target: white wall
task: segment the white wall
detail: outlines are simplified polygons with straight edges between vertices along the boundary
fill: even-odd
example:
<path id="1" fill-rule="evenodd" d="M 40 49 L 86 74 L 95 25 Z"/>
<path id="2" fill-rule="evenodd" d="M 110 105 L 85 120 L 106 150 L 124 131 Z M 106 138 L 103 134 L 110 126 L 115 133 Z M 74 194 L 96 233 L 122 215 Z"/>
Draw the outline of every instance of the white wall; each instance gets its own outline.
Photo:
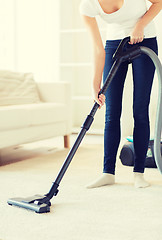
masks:
<path id="1" fill-rule="evenodd" d="M 35 73 L 35 79 L 39 81 L 56 81 L 60 77 L 58 76 L 59 72 L 58 70 L 59 54 L 59 5 L 57 0 L 16 0 L 16 45 L 17 43 L 16 50 L 17 53 L 16 60 L 17 58 L 16 67 L 18 71 L 31 71 Z"/>
<path id="2" fill-rule="evenodd" d="M 58 62 L 59 64 L 59 1 L 57 0 L 0 0 L 0 44 L 1 42 L 0 51 L 0 68 L 13 70 L 25 72 L 33 72 L 37 81 L 55 81 L 59 79 Z"/>
<path id="3" fill-rule="evenodd" d="M 15 1 L 13 0 L 0 0 L 0 68 L 3 69 L 14 69 L 15 67 L 15 14 L 14 10 L 15 6 Z"/>

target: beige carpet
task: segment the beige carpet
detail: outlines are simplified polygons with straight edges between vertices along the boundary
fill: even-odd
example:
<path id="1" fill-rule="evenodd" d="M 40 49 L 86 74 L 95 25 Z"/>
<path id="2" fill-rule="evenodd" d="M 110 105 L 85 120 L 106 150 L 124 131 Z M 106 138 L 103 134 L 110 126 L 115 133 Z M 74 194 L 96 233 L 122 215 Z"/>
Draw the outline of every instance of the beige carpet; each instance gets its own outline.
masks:
<path id="1" fill-rule="evenodd" d="M 151 187 L 144 189 L 135 189 L 133 185 L 132 168 L 122 166 L 118 160 L 116 178 L 117 183 L 113 186 L 108 186 L 96 189 L 86 189 L 85 185 L 98 177 L 102 169 L 103 147 L 97 144 L 82 144 L 74 158 L 59 187 L 60 191 L 58 195 L 52 199 L 52 203 L 51 212 L 46 214 L 39 214 L 19 208 L 8 206 L 6 202 L 9 197 L 26 197 L 37 193 L 42 194 L 47 193 L 51 186 L 52 181 L 54 180 L 66 156 L 68 151 L 64 149 L 59 149 L 49 154 L 30 158 L 8 164 L 0 167 L 0 240 L 102 240 L 162 240 L 162 175 L 155 169 L 146 169 L 146 179 L 152 184 Z"/>

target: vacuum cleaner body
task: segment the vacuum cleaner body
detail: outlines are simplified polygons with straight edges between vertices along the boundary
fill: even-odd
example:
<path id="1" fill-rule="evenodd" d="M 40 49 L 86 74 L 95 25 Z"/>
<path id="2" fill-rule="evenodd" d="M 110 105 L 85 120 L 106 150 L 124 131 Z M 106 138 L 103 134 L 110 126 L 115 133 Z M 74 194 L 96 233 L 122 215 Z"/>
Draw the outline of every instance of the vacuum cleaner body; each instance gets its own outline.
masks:
<path id="1" fill-rule="evenodd" d="M 121 161 L 124 166 L 134 166 L 135 155 L 134 146 L 133 142 L 127 141 L 123 146 L 121 150 L 120 155 L 119 157 Z M 145 167 L 148 168 L 157 168 L 156 161 L 155 163 L 154 148 L 154 140 L 151 140 L 150 139 L 145 162 Z M 162 141 L 161 143 L 161 155 L 162 153 Z"/>
<path id="2" fill-rule="evenodd" d="M 54 196 L 56 196 L 58 192 L 58 188 L 61 181 L 79 146 L 82 140 L 86 133 L 89 129 L 94 119 L 94 116 L 99 107 L 99 103 L 95 102 L 89 114 L 85 120 L 82 127 L 80 132 L 73 146 L 67 156 L 54 182 L 49 192 L 43 196 L 37 195 L 27 198 L 12 198 L 8 200 L 8 204 L 20 207 L 34 211 L 37 213 L 45 213 L 50 211 L 50 204 L 51 206 L 50 199 Z M 130 49 L 125 50 L 125 46 L 130 40 L 130 36 L 122 40 L 119 45 L 113 57 L 114 62 L 110 70 L 106 80 L 102 88 L 98 94 L 105 94 L 118 69 L 121 63 L 125 61 L 131 62 L 131 60 L 140 56 L 144 52 L 149 55 L 151 50 L 144 48 L 143 50 L 137 45 L 132 46 Z M 159 144 L 158 146 L 159 138 L 159 134 L 155 140 L 156 152 L 158 152 L 157 156 L 160 168 L 162 171 L 162 165 L 160 161 L 161 159 L 161 155 L 159 152 Z M 158 128 L 161 132 L 161 126 L 162 116 L 158 122 Z M 158 68 L 162 68 L 160 62 L 158 62 Z M 161 112 L 159 107 L 159 109 L 158 114 L 162 113 Z M 162 100 L 161 100 L 159 105 L 161 106 Z M 156 58 L 157 56 L 152 55 Z M 160 69 L 158 72 L 161 73 Z M 151 53 L 154 54 L 156 53 Z M 156 60 L 155 63 L 156 65 Z M 162 80 L 162 75 L 161 78 Z"/>

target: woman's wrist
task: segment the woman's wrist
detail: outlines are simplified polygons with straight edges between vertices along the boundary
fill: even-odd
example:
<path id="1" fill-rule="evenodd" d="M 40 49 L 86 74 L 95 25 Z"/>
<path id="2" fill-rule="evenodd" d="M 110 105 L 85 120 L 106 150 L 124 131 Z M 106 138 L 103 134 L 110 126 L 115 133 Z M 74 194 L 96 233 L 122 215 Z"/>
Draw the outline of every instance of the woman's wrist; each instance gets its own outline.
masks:
<path id="1" fill-rule="evenodd" d="M 101 81 L 98 81 L 94 79 L 93 82 L 93 89 L 95 92 L 99 92 L 100 91 Z"/>
<path id="2" fill-rule="evenodd" d="M 136 30 L 140 32 L 144 32 L 145 25 L 144 22 L 139 20 L 136 24 L 135 27 Z"/>
<path id="3" fill-rule="evenodd" d="M 143 41 L 144 37 L 144 27 L 138 23 L 137 23 L 134 28 L 132 32 L 130 34 L 130 44 L 135 44 Z"/>

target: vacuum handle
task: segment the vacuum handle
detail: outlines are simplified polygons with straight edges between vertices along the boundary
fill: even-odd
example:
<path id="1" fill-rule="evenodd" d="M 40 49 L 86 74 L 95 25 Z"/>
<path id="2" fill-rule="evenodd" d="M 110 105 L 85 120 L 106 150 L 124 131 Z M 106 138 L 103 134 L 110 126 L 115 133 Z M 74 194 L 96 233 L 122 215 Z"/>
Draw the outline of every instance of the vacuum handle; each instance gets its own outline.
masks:
<path id="1" fill-rule="evenodd" d="M 121 42 L 120 42 L 118 47 L 113 56 L 114 63 L 110 71 L 104 84 L 102 88 L 98 94 L 98 98 L 100 94 L 105 94 L 108 87 L 111 81 L 116 73 L 117 70 L 119 66 L 123 60 L 122 57 L 124 52 L 123 50 L 125 45 L 130 41 L 130 37 L 127 37 L 123 39 L 122 38 Z M 99 104 L 97 104 L 96 108 L 99 107 Z"/>
<path id="2" fill-rule="evenodd" d="M 113 60 L 115 60 L 123 55 L 124 46 L 130 41 L 130 37 L 127 37 L 125 38 L 120 42 L 116 51 L 113 56 Z"/>
<path id="3" fill-rule="evenodd" d="M 115 61 L 119 59 L 120 59 L 121 62 L 127 61 L 127 59 L 130 63 L 134 58 L 136 58 L 141 55 L 141 50 L 139 45 L 137 44 L 135 44 L 129 48 L 127 48 L 124 52 L 124 48 L 127 43 L 130 42 L 130 36 L 125 38 L 120 42 L 120 43 L 116 51 L 113 56 L 113 60 Z"/>
<path id="4" fill-rule="evenodd" d="M 113 66 L 109 73 L 107 78 L 102 88 L 98 94 L 98 97 L 101 94 L 105 94 L 108 87 L 111 81 L 116 73 L 117 70 L 119 66 L 122 62 L 129 61 L 127 62 L 131 63 L 131 61 L 141 55 L 141 49 L 139 45 L 135 44 L 136 45 L 129 47 L 131 48 L 126 48 L 125 52 L 124 49 L 124 48 L 126 44 L 130 41 L 130 37 L 126 37 L 120 42 L 118 47 L 116 51 L 113 56 L 114 65 Z"/>

